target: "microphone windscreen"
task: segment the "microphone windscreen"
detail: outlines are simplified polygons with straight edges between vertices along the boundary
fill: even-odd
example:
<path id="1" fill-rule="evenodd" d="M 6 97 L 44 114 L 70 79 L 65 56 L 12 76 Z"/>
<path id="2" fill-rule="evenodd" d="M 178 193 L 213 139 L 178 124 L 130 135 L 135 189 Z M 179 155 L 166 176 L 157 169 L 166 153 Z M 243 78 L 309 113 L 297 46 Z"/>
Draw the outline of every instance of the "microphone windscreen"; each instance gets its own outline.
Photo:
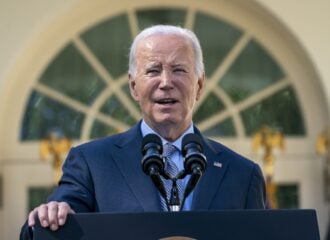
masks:
<path id="1" fill-rule="evenodd" d="M 194 143 L 198 145 L 199 146 L 201 151 L 203 151 L 202 143 L 201 139 L 199 135 L 192 133 L 188 133 L 190 134 L 186 134 L 183 138 L 182 141 L 182 149 L 184 149 L 187 144 Z"/>
<path id="2" fill-rule="evenodd" d="M 155 134 L 147 134 L 142 140 L 142 148 L 143 150 L 145 146 L 149 143 L 154 143 L 159 145 L 162 146 L 162 142 L 159 136 Z"/>

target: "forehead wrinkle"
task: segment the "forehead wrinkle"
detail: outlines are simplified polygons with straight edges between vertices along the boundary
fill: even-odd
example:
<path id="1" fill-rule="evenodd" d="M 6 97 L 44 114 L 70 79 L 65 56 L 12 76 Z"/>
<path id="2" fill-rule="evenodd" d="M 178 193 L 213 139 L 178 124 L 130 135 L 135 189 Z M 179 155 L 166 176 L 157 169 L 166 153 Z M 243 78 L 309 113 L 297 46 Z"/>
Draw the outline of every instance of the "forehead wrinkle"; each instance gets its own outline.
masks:
<path id="1" fill-rule="evenodd" d="M 162 65 L 166 64 L 172 67 L 173 65 L 178 66 L 186 66 L 191 64 L 190 60 L 194 61 L 194 52 L 190 43 L 185 39 L 179 37 L 173 36 L 165 36 L 165 38 L 160 38 L 156 36 L 152 36 L 139 43 L 137 50 L 137 57 L 145 63 L 143 65 L 153 66 Z"/>
<path id="2" fill-rule="evenodd" d="M 185 64 L 189 61 L 188 59 L 193 56 L 191 56 L 191 52 L 187 52 L 184 48 L 178 49 L 170 52 L 156 51 L 151 51 L 153 52 L 147 51 L 141 51 L 141 53 L 140 57 L 147 61 L 151 63 L 159 63 L 161 62 L 173 65 L 181 65 Z"/>

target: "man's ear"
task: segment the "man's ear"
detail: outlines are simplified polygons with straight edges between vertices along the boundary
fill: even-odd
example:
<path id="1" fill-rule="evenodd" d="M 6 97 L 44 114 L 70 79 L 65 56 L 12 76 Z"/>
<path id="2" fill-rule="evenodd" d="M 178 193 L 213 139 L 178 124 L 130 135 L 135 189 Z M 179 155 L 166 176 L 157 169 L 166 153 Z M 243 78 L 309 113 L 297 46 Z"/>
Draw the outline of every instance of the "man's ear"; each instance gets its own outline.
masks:
<path id="1" fill-rule="evenodd" d="M 139 99 L 138 94 L 136 88 L 136 84 L 135 80 L 130 73 L 128 76 L 129 80 L 129 84 L 131 96 L 132 96 L 134 100 L 138 101 Z"/>
<path id="2" fill-rule="evenodd" d="M 197 102 L 200 98 L 204 89 L 205 81 L 205 73 L 203 72 L 202 76 L 198 78 L 197 87 L 196 100 Z"/>

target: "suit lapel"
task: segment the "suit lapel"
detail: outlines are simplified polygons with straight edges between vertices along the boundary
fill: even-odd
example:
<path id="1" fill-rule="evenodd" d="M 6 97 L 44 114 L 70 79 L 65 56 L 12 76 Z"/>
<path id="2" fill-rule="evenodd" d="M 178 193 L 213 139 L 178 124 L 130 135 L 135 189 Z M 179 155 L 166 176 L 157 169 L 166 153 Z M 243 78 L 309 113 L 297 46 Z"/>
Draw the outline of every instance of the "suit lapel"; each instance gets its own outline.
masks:
<path id="1" fill-rule="evenodd" d="M 200 180 L 194 192 L 192 204 L 192 210 L 202 210 L 209 209 L 211 203 L 214 198 L 216 193 L 217 193 L 223 178 L 228 166 L 228 160 L 220 157 L 221 153 L 221 150 L 212 148 L 212 146 L 208 144 L 208 140 L 207 140 L 202 137 L 203 141 L 204 153 L 207 159 L 207 167 L 204 174 Z M 201 136 L 198 130 L 197 133 Z"/>
<path id="2" fill-rule="evenodd" d="M 140 124 L 137 124 L 127 132 L 122 134 L 114 144 L 117 146 L 118 150 L 112 153 L 113 158 L 125 179 L 129 187 L 144 211 L 161 211 L 160 199 L 159 196 L 158 191 L 151 181 L 150 177 L 143 173 L 141 165 L 142 154 L 140 148 L 141 150 L 142 135 L 140 129 Z M 200 181 L 195 189 L 192 204 L 192 210 L 202 210 L 209 209 L 211 203 L 220 186 L 222 180 L 228 166 L 228 159 L 221 158 L 221 151 L 212 147 L 207 140 L 203 138 L 199 131 L 195 128 L 195 132 L 201 136 L 205 155 L 208 161 L 206 170 Z"/>
<path id="3" fill-rule="evenodd" d="M 113 159 L 117 164 L 129 187 L 138 201 L 142 207 L 144 211 L 161 211 L 160 201 L 157 189 L 153 184 L 150 178 L 142 171 L 141 162 L 142 156 L 141 149 L 142 135 L 140 129 L 140 124 L 137 124 L 131 129 L 127 132 L 121 135 L 123 136 L 114 144 L 118 147 L 118 151 L 113 153 Z"/>

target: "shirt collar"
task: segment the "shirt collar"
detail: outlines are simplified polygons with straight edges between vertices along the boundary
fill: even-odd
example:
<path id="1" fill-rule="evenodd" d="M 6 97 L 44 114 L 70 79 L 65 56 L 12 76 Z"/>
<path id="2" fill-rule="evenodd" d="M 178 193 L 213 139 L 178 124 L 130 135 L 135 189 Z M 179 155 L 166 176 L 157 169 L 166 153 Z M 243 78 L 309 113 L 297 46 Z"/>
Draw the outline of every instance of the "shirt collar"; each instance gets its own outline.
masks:
<path id="1" fill-rule="evenodd" d="M 192 122 L 189 127 L 176 141 L 172 142 L 170 142 L 165 139 L 156 132 L 143 120 L 142 121 L 141 126 L 141 130 L 143 137 L 147 135 L 152 133 L 157 135 L 161 138 L 162 142 L 163 146 L 164 145 L 169 142 L 170 143 L 174 145 L 177 149 L 181 150 L 182 140 L 185 135 L 189 133 L 194 133 L 194 128 Z"/>

